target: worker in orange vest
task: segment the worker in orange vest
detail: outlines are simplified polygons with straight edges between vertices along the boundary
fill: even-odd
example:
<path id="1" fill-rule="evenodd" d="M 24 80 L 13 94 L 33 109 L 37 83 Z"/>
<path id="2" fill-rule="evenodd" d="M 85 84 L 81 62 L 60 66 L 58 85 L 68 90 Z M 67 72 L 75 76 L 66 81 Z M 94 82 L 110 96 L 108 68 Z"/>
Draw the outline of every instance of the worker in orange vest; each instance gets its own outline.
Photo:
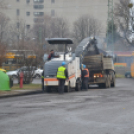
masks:
<path id="1" fill-rule="evenodd" d="M 88 90 L 88 86 L 89 78 L 89 71 L 86 67 L 86 65 L 83 65 L 82 74 L 81 79 L 82 77 L 82 89 L 84 90 Z"/>

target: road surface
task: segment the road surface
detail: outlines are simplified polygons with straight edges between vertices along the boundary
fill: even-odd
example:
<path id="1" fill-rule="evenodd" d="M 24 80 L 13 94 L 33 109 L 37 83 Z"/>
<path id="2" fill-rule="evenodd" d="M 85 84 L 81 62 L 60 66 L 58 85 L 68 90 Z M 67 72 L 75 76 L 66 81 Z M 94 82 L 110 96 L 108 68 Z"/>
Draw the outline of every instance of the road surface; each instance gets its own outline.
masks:
<path id="1" fill-rule="evenodd" d="M 92 88 L 87 91 L 76 92 L 72 92 L 61 95 L 57 93 L 52 93 L 46 94 L 48 93 L 33 95 L 0 99 L 0 134 L 134 134 L 134 79 L 127 79 L 123 78 L 121 79 L 117 79 L 116 84 L 116 88 L 104 89 Z"/>

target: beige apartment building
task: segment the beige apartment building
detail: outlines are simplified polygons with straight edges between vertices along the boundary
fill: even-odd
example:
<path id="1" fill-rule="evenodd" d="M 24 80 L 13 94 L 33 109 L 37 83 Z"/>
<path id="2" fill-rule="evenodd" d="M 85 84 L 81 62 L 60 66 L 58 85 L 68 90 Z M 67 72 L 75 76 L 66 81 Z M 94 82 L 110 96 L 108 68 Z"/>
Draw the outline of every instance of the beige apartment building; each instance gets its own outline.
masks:
<path id="1" fill-rule="evenodd" d="M 27 30 L 28 29 L 29 29 L 35 24 L 38 22 L 43 23 L 44 21 L 43 17 L 45 13 L 46 14 L 50 15 L 52 17 L 62 17 L 66 19 L 69 23 L 71 28 L 73 26 L 73 22 L 79 17 L 83 15 L 90 15 L 99 20 L 103 28 L 101 35 L 104 36 L 105 36 L 107 24 L 108 8 L 108 0 L 5 0 L 8 8 L 5 11 L 5 12 L 10 18 L 12 22 L 16 22 L 16 24 L 18 20 L 21 19 L 25 22 Z"/>

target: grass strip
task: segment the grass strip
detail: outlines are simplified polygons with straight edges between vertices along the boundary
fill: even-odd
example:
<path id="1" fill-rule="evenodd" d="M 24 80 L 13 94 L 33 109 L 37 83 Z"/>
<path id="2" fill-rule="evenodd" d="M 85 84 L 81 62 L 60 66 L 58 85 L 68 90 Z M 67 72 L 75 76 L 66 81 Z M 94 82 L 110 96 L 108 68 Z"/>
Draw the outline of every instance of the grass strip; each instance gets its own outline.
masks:
<path id="1" fill-rule="evenodd" d="M 10 89 L 13 90 L 17 90 L 21 89 L 19 90 L 24 89 L 41 89 L 41 84 L 23 84 L 23 88 L 20 89 L 20 85 L 18 84 L 14 84 L 12 88 Z"/>

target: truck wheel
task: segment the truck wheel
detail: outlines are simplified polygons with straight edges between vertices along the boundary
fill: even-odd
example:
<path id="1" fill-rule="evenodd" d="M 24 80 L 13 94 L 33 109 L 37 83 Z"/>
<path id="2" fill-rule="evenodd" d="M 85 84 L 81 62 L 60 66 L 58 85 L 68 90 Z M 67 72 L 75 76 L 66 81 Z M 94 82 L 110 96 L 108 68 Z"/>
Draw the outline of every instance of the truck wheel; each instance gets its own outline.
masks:
<path id="1" fill-rule="evenodd" d="M 97 85 L 100 87 L 98 88 L 103 88 L 103 84 L 101 83 Z"/>
<path id="2" fill-rule="evenodd" d="M 108 78 L 107 78 L 105 83 L 104 84 L 104 88 L 108 88 L 109 87 L 108 82 Z"/>
<path id="3" fill-rule="evenodd" d="M 111 86 L 111 82 L 109 78 L 108 79 L 108 88 L 112 87 Z"/>
<path id="4" fill-rule="evenodd" d="M 70 90 L 70 83 L 69 81 L 67 87 L 66 85 L 64 91 L 67 92 L 71 91 Z"/>
<path id="5" fill-rule="evenodd" d="M 115 77 L 112 84 L 111 82 L 111 87 L 115 87 Z"/>
<path id="6" fill-rule="evenodd" d="M 81 83 L 76 83 L 75 91 L 80 91 L 81 89 Z"/>
<path id="7" fill-rule="evenodd" d="M 45 90 L 48 94 L 49 93 L 51 92 L 51 88 L 49 86 L 45 86 Z"/>

